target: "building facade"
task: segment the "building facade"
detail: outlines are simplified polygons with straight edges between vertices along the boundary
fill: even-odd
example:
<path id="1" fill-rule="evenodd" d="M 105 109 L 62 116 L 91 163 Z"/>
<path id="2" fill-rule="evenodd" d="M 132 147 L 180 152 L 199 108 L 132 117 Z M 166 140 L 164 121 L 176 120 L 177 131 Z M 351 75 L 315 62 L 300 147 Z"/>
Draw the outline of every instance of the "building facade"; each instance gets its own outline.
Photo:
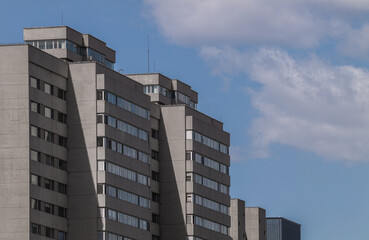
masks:
<path id="1" fill-rule="evenodd" d="M 230 234 L 233 240 L 246 240 L 246 224 L 245 219 L 246 221 L 245 214 L 245 201 L 244 201 L 240 199 L 231 199 L 231 205 L 230 209 L 231 223 Z"/>
<path id="2" fill-rule="evenodd" d="M 160 74 L 139 74 L 126 76 L 114 71 L 115 51 L 107 47 L 104 42 L 87 34 L 82 34 L 68 27 L 24 28 L 24 39 L 28 44 L 0 45 L 0 107 L 2 111 L 0 127 L 2 138 L 0 161 L 0 239 L 116 240 L 163 239 L 203 240 L 212 239 L 231 239 L 229 230 L 230 220 L 229 134 L 223 130 L 222 123 L 197 111 L 197 93 L 181 81 L 168 78 Z"/>
<path id="3" fill-rule="evenodd" d="M 247 240 L 266 240 L 267 235 L 266 222 L 266 213 L 265 209 L 257 207 L 246 207 L 245 211 L 246 225 L 246 230 Z"/>
<path id="4" fill-rule="evenodd" d="M 267 240 L 300 240 L 301 238 L 301 225 L 297 223 L 287 219 L 281 217 L 277 217 L 269 218 L 270 217 L 266 218 L 267 234 Z"/>

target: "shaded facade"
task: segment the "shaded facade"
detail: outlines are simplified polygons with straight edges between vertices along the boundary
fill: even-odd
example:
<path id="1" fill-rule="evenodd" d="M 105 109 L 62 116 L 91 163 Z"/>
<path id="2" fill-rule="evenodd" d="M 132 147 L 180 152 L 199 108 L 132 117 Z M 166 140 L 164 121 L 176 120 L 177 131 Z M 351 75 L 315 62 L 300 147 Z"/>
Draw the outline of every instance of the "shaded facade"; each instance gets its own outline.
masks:
<path id="1" fill-rule="evenodd" d="M 301 225 L 297 223 L 287 219 L 280 217 L 274 217 L 272 218 L 268 218 L 266 219 L 267 229 L 267 240 L 300 240 L 301 238 Z"/>
<path id="2" fill-rule="evenodd" d="M 0 239 L 90 239 L 106 240 L 173 239 L 194 240 L 229 239 L 230 216 L 229 135 L 223 128 L 222 123 L 197 111 L 197 93 L 181 81 L 170 79 L 160 74 L 139 74 L 126 76 L 114 71 L 115 51 L 107 47 L 104 42 L 90 35 L 80 33 L 68 27 L 24 28 L 24 39 L 28 44 L 0 45 L 0 106 L 2 111 L 0 127 L 2 138 L 0 161 L 0 225 Z"/>

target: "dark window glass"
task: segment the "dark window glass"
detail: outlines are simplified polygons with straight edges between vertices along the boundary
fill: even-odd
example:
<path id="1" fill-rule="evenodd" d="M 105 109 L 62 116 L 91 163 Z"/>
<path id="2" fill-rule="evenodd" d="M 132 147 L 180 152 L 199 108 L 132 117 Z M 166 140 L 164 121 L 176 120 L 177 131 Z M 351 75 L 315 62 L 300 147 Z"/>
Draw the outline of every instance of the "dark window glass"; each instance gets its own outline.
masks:
<path id="1" fill-rule="evenodd" d="M 40 235 L 41 233 L 41 226 L 37 224 L 32 223 L 31 226 L 31 232 L 34 234 Z"/>
<path id="2" fill-rule="evenodd" d="M 66 118 L 67 118 L 66 114 L 60 113 L 59 111 L 58 116 L 58 121 L 62 123 L 66 123 Z"/>
<path id="3" fill-rule="evenodd" d="M 103 137 L 98 137 L 97 140 L 97 146 L 99 147 L 103 147 L 104 139 Z"/>
<path id="4" fill-rule="evenodd" d="M 66 218 L 67 210 L 67 209 L 62 207 L 58 207 L 58 216 L 65 218 Z"/>
<path id="5" fill-rule="evenodd" d="M 52 214 L 54 214 L 54 205 L 49 203 L 45 203 L 44 207 L 44 211 L 47 213 Z"/>
<path id="6" fill-rule="evenodd" d="M 98 90 L 97 93 L 97 100 L 104 100 L 104 91 L 100 90 Z"/>
<path id="7" fill-rule="evenodd" d="M 157 202 L 159 202 L 159 194 L 158 194 L 154 192 L 152 192 L 152 201 Z"/>
<path id="8" fill-rule="evenodd" d="M 58 240 L 66 240 L 66 233 L 61 231 L 59 231 L 58 236 Z"/>
<path id="9" fill-rule="evenodd" d="M 103 115 L 98 115 L 97 118 L 97 123 L 103 123 Z"/>
<path id="10" fill-rule="evenodd" d="M 159 223 L 159 215 L 155 214 L 152 214 L 152 222 L 155 223 Z"/>
<path id="11" fill-rule="evenodd" d="M 67 186 L 65 184 L 59 183 L 58 186 L 58 192 L 64 194 L 66 194 L 67 190 Z"/>
<path id="12" fill-rule="evenodd" d="M 45 227 L 45 236 L 50 238 L 54 238 L 54 229 L 47 227 Z"/>
<path id="13" fill-rule="evenodd" d="M 159 152 L 152 150 L 151 154 L 152 153 L 151 155 L 152 159 L 157 160 L 159 159 Z"/>
<path id="14" fill-rule="evenodd" d="M 49 179 L 45 178 L 45 188 L 50 190 L 54 190 L 54 181 Z"/>
<path id="15" fill-rule="evenodd" d="M 61 100 L 66 100 L 66 91 L 62 90 L 63 89 L 58 89 L 58 98 L 63 99 Z"/>
<path id="16" fill-rule="evenodd" d="M 159 179 L 159 173 L 154 171 L 152 171 L 152 180 L 158 181 Z"/>
<path id="17" fill-rule="evenodd" d="M 152 138 L 157 139 L 159 139 L 159 132 L 156 130 L 152 129 Z"/>
<path id="18" fill-rule="evenodd" d="M 54 166 L 54 157 L 53 157 L 49 155 L 45 155 L 45 164 L 50 166 Z"/>
<path id="19" fill-rule="evenodd" d="M 103 187 L 104 187 L 103 184 L 98 184 L 97 189 L 97 194 L 104 194 Z"/>
<path id="20" fill-rule="evenodd" d="M 59 145 L 65 147 L 67 146 L 67 139 L 65 137 L 59 136 Z"/>
<path id="21" fill-rule="evenodd" d="M 68 169 L 67 168 L 67 162 L 63 160 L 59 159 L 59 169 L 64 170 Z"/>

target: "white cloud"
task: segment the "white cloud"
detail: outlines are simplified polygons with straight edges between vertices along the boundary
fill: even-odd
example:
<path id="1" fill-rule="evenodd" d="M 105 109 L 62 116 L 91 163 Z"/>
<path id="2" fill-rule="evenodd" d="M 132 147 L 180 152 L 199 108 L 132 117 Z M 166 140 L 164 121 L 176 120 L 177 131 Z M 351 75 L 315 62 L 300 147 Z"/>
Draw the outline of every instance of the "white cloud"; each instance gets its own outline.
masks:
<path id="1" fill-rule="evenodd" d="M 189 0 L 145 0 L 157 25 L 163 34 L 174 43 L 200 47 L 200 56 L 211 66 L 214 74 L 218 74 L 227 79 L 238 73 L 246 73 L 252 80 L 262 84 L 261 90 L 247 89 L 251 95 L 253 107 L 260 111 L 260 116 L 253 121 L 250 133 L 253 139 L 252 157 L 265 157 L 271 144 L 276 143 L 289 145 L 310 151 L 328 158 L 355 161 L 367 160 L 369 155 L 369 74 L 367 70 L 350 66 L 334 66 L 313 55 L 306 59 L 294 59 L 287 52 L 274 47 L 284 48 L 317 49 L 322 46 L 336 47 L 338 52 L 346 56 L 368 58 L 369 54 L 369 0 Z M 253 52 L 240 52 L 236 46 L 259 47 L 270 46 Z M 232 151 L 234 156 L 244 156 L 244 150 L 235 147 Z"/>
<path id="2" fill-rule="evenodd" d="M 364 24 L 364 25 L 357 29 L 349 29 L 345 35 L 344 40 L 338 47 L 338 49 L 343 55 L 356 58 L 365 58 L 368 56 L 369 52 L 369 24 Z"/>
<path id="3" fill-rule="evenodd" d="M 327 158 L 355 161 L 369 160 L 369 71 L 351 66 L 334 66 L 323 61 L 314 55 L 302 60 L 296 60 L 285 51 L 273 49 L 262 49 L 255 53 L 239 52 L 231 48 L 207 48 L 202 51 L 202 56 L 208 59 L 215 57 L 210 62 L 215 69 L 227 62 L 230 66 L 235 58 L 237 70 L 246 72 L 253 81 L 259 82 L 263 87 L 258 91 L 247 89 L 252 99 L 252 104 L 260 113 L 260 117 L 254 119 L 250 131 L 253 141 L 252 155 L 263 157 L 268 153 L 269 144 L 277 143 L 289 145 L 313 152 Z"/>
<path id="4" fill-rule="evenodd" d="M 153 16 L 163 34 L 175 43 L 188 45 L 229 44 L 247 44 L 307 48 L 316 47 L 328 37 L 339 37 L 346 36 L 352 29 L 347 17 L 348 13 L 352 18 L 356 18 L 362 13 L 366 18 L 369 11 L 369 1 L 365 0 L 281 0 L 277 1 L 273 0 L 146 0 Z"/>

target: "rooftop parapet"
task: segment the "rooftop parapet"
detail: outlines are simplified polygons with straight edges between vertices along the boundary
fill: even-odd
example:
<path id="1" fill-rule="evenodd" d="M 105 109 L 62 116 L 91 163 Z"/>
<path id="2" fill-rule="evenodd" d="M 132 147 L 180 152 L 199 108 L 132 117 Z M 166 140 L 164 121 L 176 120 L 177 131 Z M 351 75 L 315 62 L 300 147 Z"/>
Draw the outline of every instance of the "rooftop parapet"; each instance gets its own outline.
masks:
<path id="1" fill-rule="evenodd" d="M 88 34 L 83 34 L 67 26 L 57 26 L 53 27 L 45 27 L 23 28 L 24 41 L 59 58 L 74 62 L 90 60 L 95 60 L 113 69 L 115 61 L 115 51 L 107 47 L 106 43 Z"/>

